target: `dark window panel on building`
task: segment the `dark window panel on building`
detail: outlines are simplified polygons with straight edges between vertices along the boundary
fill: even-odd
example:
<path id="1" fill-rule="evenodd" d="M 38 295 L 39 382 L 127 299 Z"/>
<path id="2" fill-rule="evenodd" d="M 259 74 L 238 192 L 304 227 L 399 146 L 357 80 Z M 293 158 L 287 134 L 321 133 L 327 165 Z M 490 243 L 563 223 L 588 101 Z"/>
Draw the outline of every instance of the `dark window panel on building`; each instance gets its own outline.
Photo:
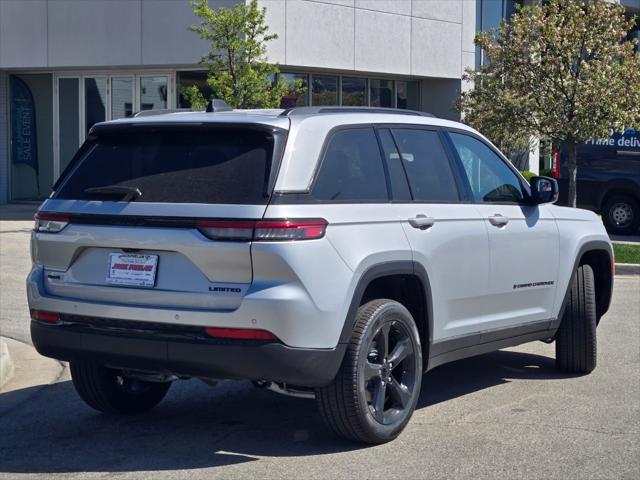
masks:
<path id="1" fill-rule="evenodd" d="M 347 106 L 367 106 L 367 82 L 366 78 L 342 77 L 342 84 L 341 88 L 342 92 L 342 105 Z"/>
<path id="2" fill-rule="evenodd" d="M 183 87 L 190 87 L 195 85 L 206 99 L 212 98 L 213 92 L 207 83 L 207 71 L 180 71 L 176 73 L 177 93 L 177 102 L 178 108 L 190 108 L 191 106 L 186 98 L 180 92 Z"/>
<path id="3" fill-rule="evenodd" d="M 284 80 L 291 89 L 281 100 L 280 108 L 292 108 L 298 106 L 308 106 L 308 74 L 290 73 L 283 72 L 279 74 L 279 78 Z M 304 90 L 301 92 L 296 92 L 293 88 L 296 82 L 300 82 Z"/>
<path id="4" fill-rule="evenodd" d="M 407 81 L 401 80 L 397 82 L 397 108 L 405 109 L 418 110 L 420 109 L 420 99 L 419 82 L 415 81 Z"/>
<path id="5" fill-rule="evenodd" d="M 85 93 L 85 132 L 88 133 L 92 126 L 97 123 L 102 122 L 106 120 L 107 92 L 107 77 L 88 77 L 84 79 Z"/>
<path id="6" fill-rule="evenodd" d="M 312 105 L 317 106 L 333 106 L 338 105 L 338 76 L 321 75 L 312 75 Z"/>
<path id="7" fill-rule="evenodd" d="M 373 107 L 393 107 L 394 98 L 393 80 L 386 80 L 372 79 L 370 82 L 370 105 Z"/>
<path id="8" fill-rule="evenodd" d="M 79 95 L 80 82 L 79 78 L 60 78 L 58 81 L 58 106 L 59 128 L 58 136 L 59 150 L 60 172 L 65 168 L 79 147 L 79 140 L 80 127 L 79 112 L 80 108 Z"/>

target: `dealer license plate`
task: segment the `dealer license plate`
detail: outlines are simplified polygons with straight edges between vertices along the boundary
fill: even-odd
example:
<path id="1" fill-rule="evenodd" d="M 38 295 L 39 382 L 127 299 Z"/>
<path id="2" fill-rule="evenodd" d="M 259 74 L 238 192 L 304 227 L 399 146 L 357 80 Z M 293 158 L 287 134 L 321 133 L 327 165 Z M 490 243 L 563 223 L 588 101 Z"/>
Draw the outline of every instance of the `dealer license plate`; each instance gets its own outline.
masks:
<path id="1" fill-rule="evenodd" d="M 106 281 L 108 284 L 125 286 L 148 287 L 153 287 L 155 283 L 158 260 L 158 255 L 118 253 L 111 253 L 109 256 L 109 269 Z"/>

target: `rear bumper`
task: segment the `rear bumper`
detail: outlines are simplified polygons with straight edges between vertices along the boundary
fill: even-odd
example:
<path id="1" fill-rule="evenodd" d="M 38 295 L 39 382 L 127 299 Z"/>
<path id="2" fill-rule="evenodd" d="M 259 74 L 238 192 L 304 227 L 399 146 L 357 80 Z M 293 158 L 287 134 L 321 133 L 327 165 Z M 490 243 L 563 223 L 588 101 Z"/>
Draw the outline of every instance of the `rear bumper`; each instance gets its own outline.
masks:
<path id="1" fill-rule="evenodd" d="M 121 329 L 105 328 L 80 323 L 66 322 L 51 325 L 36 321 L 31 321 L 31 334 L 33 343 L 40 354 L 60 360 L 69 361 L 88 359 L 116 368 L 166 373 L 182 376 L 221 379 L 239 379 L 268 380 L 300 386 L 315 387 L 326 385 L 333 380 L 341 364 L 346 345 L 340 344 L 334 349 L 311 349 L 293 348 L 277 343 L 221 341 L 198 337 L 192 334 L 177 335 L 173 332 L 154 332 L 132 329 L 128 332 Z"/>

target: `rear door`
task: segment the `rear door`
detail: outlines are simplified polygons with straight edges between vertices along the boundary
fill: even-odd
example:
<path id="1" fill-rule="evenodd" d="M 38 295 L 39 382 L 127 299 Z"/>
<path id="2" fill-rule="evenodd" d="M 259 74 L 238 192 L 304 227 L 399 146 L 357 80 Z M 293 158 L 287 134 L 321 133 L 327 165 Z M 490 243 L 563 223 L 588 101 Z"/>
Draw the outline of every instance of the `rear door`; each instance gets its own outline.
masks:
<path id="1" fill-rule="evenodd" d="M 476 333 L 483 329 L 486 316 L 486 306 L 483 302 L 488 289 L 489 275 L 489 248 L 486 228 L 475 205 L 463 201 L 458 188 L 459 179 L 446 153 L 439 130 L 433 128 L 399 126 L 378 129 L 381 143 L 391 176 L 401 179 L 393 181 L 396 185 L 409 184 L 403 188 L 397 187 L 394 199 L 397 203 L 403 227 L 412 248 L 414 260 L 423 266 L 429 276 L 433 306 L 432 356 L 475 343 L 480 339 Z"/>
<path id="2" fill-rule="evenodd" d="M 550 320 L 556 291 L 559 257 L 559 236 L 554 217 L 544 205 L 531 205 L 526 202 L 529 194 L 523 182 L 513 169 L 486 143 L 480 138 L 462 131 L 449 131 L 449 137 L 458 155 L 469 187 L 489 233 L 490 261 L 490 280 L 487 298 L 486 325 L 493 329 L 501 329 L 532 324 L 534 329 L 536 324 Z"/>
<path id="3" fill-rule="evenodd" d="M 43 204 L 40 212 L 52 212 L 63 216 L 68 225 L 58 233 L 35 233 L 34 260 L 45 268 L 45 289 L 53 295 L 111 303 L 211 309 L 233 309 L 238 307 L 252 279 L 251 244 L 254 220 L 262 218 L 271 193 L 274 173 L 286 133 L 276 128 L 232 125 L 198 126 L 127 125 L 116 128 L 98 130 L 83 148 L 50 199 Z"/>

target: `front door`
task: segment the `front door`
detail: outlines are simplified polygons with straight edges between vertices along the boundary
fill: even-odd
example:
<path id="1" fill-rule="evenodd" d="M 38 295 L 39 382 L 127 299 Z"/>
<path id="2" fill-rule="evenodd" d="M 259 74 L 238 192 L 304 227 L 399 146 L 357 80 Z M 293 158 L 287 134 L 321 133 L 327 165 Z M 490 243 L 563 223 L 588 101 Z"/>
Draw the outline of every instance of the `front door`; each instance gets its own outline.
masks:
<path id="1" fill-rule="evenodd" d="M 528 193 L 520 178 L 506 162 L 487 144 L 479 138 L 460 132 L 449 132 L 449 136 L 460 158 L 472 195 L 483 218 L 489 235 L 490 257 L 490 278 L 487 302 L 489 316 L 487 326 L 496 329 L 542 324 L 551 319 L 556 290 L 559 255 L 559 237 L 555 219 L 545 206 L 530 205 L 527 201 Z"/>
<path id="2" fill-rule="evenodd" d="M 433 342 L 431 354 L 437 354 L 455 348 L 451 340 L 460 348 L 466 340 L 472 344 L 478 341 L 476 333 L 484 328 L 484 311 L 478 306 L 487 294 L 489 278 L 489 248 L 487 230 L 475 204 L 461 202 L 458 184 L 450 161 L 442 144 L 440 133 L 435 129 L 416 127 L 398 127 L 390 129 L 378 129 L 379 136 L 388 165 L 394 196 L 406 235 L 412 248 L 414 260 L 426 270 L 430 282 L 433 317 L 431 336 Z M 402 181 L 393 180 L 406 176 L 408 183 L 407 192 L 402 189 Z"/>

